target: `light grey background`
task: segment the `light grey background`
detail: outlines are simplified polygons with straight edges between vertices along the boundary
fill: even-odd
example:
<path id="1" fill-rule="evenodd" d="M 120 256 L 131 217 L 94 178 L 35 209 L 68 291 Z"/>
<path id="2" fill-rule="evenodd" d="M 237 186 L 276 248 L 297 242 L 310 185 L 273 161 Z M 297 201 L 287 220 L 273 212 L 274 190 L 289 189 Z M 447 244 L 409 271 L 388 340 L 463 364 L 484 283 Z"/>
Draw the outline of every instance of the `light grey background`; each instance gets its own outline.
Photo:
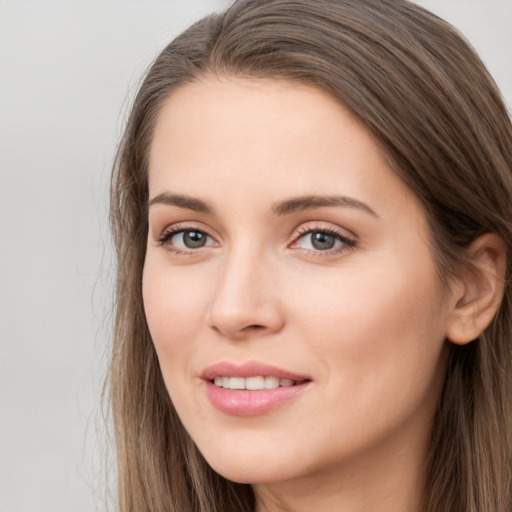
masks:
<path id="1" fill-rule="evenodd" d="M 128 105 L 144 69 L 166 42 L 200 16 L 227 4 L 227 0 L 161 1 L 0 0 L 0 381 L 0 512 L 86 512 L 103 509 L 104 473 L 100 465 L 96 418 L 105 366 L 109 320 L 106 315 L 111 295 L 112 268 L 108 237 L 106 192 L 112 159 Z M 440 14 L 461 29 L 483 57 L 511 106 L 512 100 L 512 0 L 420 0 L 420 4 Z"/>

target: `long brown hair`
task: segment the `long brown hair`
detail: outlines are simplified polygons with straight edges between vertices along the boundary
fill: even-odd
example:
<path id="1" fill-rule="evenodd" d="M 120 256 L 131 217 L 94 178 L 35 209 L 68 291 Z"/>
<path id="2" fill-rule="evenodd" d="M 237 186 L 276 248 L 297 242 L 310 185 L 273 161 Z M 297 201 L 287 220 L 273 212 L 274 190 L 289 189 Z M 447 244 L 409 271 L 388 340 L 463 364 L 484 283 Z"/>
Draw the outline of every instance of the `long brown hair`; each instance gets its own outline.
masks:
<path id="1" fill-rule="evenodd" d="M 512 125 L 499 91 L 475 52 L 450 25 L 416 5 L 402 0 L 239 0 L 222 14 L 206 17 L 181 34 L 163 50 L 150 69 L 136 97 L 116 159 L 111 186 L 111 220 L 118 261 L 114 342 L 110 376 L 110 391 L 117 447 L 120 509 L 124 512 L 250 512 L 255 508 L 251 486 L 229 482 L 209 468 L 178 419 L 165 388 L 144 315 L 141 288 L 147 233 L 147 166 L 153 128 L 161 106 L 174 90 L 208 75 L 277 78 L 309 84 L 321 88 L 352 111 L 373 134 L 394 170 L 424 204 L 430 226 L 432 250 L 446 284 L 464 262 L 464 248 L 483 232 L 499 233 L 507 248 L 507 283 L 510 276 L 512 249 Z M 428 512 L 503 512 L 512 510 L 512 316 L 510 288 L 506 285 L 502 305 L 491 324 L 477 341 L 463 347 L 452 345 L 440 403 L 435 418 L 425 475 L 423 508 Z"/>

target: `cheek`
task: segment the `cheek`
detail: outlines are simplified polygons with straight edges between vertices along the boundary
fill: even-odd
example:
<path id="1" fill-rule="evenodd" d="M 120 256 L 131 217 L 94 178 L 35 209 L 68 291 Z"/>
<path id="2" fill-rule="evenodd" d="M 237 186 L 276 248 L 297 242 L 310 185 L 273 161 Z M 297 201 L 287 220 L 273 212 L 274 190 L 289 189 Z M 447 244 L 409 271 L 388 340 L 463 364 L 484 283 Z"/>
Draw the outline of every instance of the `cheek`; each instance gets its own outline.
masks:
<path id="1" fill-rule="evenodd" d="M 382 338 L 389 328 L 397 334 L 405 327 L 410 327 L 415 330 L 444 323 L 439 315 L 444 310 L 441 302 L 442 288 L 433 268 L 429 266 L 419 270 L 408 268 L 406 264 L 385 272 L 381 269 L 374 269 L 360 265 L 356 268 L 337 269 L 321 277 L 304 274 L 300 281 L 295 280 L 295 286 L 287 291 L 292 306 L 307 325 L 318 328 L 320 324 L 337 332 L 343 338 L 348 334 L 373 332 L 377 329 L 383 329 Z M 380 267 L 386 266 L 381 263 Z"/>
<path id="2" fill-rule="evenodd" d="M 186 276 L 187 272 L 182 269 L 170 269 L 164 264 L 149 259 L 145 265 L 143 279 L 143 300 L 146 317 L 149 329 L 162 371 L 163 378 L 171 399 L 178 412 L 188 411 L 197 420 L 204 419 L 204 409 L 197 399 L 200 383 L 194 374 L 191 364 L 198 352 L 198 344 L 203 328 L 205 315 L 207 310 L 206 299 L 208 285 L 196 276 Z"/>
<path id="3" fill-rule="evenodd" d="M 151 335 L 160 360 L 162 364 L 177 364 L 177 360 L 185 359 L 187 355 L 193 348 L 193 341 L 197 332 L 202 328 L 207 308 L 205 298 L 207 294 L 207 283 L 197 277 L 187 276 L 185 272 L 174 269 L 169 269 L 150 260 L 145 265 L 143 277 L 143 299 L 146 318 Z"/>
<path id="4" fill-rule="evenodd" d="M 395 268 L 393 272 L 364 271 L 340 272 L 338 278 L 325 281 L 307 296 L 307 302 L 299 303 L 305 295 L 295 292 L 296 310 L 301 318 L 301 327 L 308 333 L 306 338 L 312 341 L 311 349 L 324 363 L 323 373 L 329 378 L 349 385 L 351 389 L 367 393 L 369 401 L 373 392 L 378 396 L 384 389 L 383 384 L 387 384 L 391 393 L 405 392 L 404 383 L 424 390 L 435 377 L 442 351 L 446 322 L 446 312 L 442 305 L 442 288 L 434 269 L 429 265 L 419 270 L 403 264 L 400 272 Z"/>

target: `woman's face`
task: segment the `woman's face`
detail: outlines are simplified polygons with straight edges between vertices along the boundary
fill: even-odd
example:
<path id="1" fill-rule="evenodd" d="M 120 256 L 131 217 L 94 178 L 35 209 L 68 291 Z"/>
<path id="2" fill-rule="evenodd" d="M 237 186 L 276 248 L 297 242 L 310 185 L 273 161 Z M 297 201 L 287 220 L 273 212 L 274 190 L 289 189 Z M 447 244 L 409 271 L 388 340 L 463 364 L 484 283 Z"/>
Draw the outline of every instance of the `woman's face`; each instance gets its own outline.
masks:
<path id="1" fill-rule="evenodd" d="M 430 250 L 425 215 L 416 199 L 391 170 L 370 132 L 339 104 L 316 88 L 271 80 L 211 79 L 185 86 L 171 96 L 160 113 L 150 154 L 149 189 L 149 232 L 143 282 L 144 308 L 167 388 L 183 424 L 211 466 L 230 480 L 254 483 L 290 482 L 369 466 L 383 473 L 392 472 L 396 464 L 412 473 L 423 456 L 443 376 L 445 336 L 450 310 Z"/>

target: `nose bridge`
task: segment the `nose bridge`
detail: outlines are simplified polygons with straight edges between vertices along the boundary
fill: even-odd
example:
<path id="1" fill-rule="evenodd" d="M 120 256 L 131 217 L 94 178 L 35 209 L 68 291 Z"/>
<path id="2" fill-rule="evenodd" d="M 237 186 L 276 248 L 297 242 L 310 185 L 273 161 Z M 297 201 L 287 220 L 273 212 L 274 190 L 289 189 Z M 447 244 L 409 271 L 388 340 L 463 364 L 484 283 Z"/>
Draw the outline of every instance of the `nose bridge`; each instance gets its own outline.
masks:
<path id="1" fill-rule="evenodd" d="M 209 322 L 212 327 L 227 336 L 237 338 L 248 334 L 257 332 L 261 334 L 274 332 L 282 327 L 282 317 L 279 307 L 279 303 L 275 286 L 275 272 L 269 259 L 260 248 L 254 246 L 251 240 L 237 244 L 227 251 L 219 276 L 216 291 L 212 299 L 209 312 Z"/>

